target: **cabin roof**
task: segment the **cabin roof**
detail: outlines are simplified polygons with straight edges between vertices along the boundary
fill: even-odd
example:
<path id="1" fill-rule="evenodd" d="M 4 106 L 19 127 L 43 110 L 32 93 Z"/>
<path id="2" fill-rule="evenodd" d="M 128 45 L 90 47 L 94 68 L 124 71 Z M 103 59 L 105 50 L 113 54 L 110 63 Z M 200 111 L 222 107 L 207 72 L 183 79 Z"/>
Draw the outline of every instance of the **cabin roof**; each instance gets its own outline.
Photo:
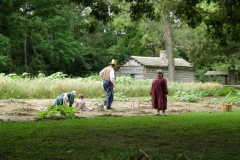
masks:
<path id="1" fill-rule="evenodd" d="M 227 76 L 229 75 L 225 72 L 217 71 L 208 71 L 203 75 L 214 75 L 223 76 Z"/>
<path id="2" fill-rule="evenodd" d="M 129 59 L 133 59 L 135 60 L 141 64 L 145 66 L 151 66 L 153 67 L 158 66 L 162 67 L 164 66 L 168 67 L 168 60 L 164 58 L 156 57 L 151 57 L 135 56 L 131 56 L 127 61 L 131 60 Z M 192 65 L 187 61 L 181 58 L 174 58 L 175 66 L 178 67 L 192 67 Z"/>

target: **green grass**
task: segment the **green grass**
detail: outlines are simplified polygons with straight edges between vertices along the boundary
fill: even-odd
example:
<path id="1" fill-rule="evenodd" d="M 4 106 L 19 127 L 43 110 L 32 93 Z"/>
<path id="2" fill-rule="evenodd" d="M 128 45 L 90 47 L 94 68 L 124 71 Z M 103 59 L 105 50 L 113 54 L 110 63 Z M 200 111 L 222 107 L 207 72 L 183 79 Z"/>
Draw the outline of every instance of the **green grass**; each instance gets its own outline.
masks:
<path id="1" fill-rule="evenodd" d="M 240 130 L 240 110 L 235 110 L 232 112 L 196 113 L 191 113 L 162 116 L 149 116 L 117 117 L 104 117 L 88 118 L 54 121 L 48 121 L 46 120 L 34 122 L 0 122 L 0 159 L 71 159 L 92 160 L 99 159 L 114 160 L 141 159 L 148 159 L 143 152 L 144 152 L 153 160 L 175 160 L 180 153 L 192 160 L 239 160 L 240 156 L 240 150 L 239 146 L 240 142 L 239 134 Z"/>

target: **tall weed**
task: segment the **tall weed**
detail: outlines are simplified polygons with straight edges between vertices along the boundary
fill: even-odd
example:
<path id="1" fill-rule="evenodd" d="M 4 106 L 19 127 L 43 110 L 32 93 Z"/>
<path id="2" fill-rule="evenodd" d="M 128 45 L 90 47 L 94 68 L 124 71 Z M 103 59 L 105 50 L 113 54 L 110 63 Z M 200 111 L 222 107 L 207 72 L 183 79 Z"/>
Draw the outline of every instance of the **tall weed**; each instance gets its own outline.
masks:
<path id="1" fill-rule="evenodd" d="M 0 91 L 1 93 L 0 98 L 3 99 L 13 98 L 20 99 L 49 99 L 56 98 L 59 94 L 70 91 L 75 90 L 77 91 L 77 94 L 82 93 L 87 98 L 102 98 L 106 96 L 106 93 L 103 88 L 101 78 L 97 75 L 92 75 L 88 77 L 84 78 L 66 78 L 66 75 L 62 73 L 57 73 L 47 77 L 41 76 L 33 78 L 25 77 L 27 78 L 21 78 L 21 76 L 12 76 L 0 75 Z M 143 80 L 135 80 L 129 77 L 117 77 L 116 84 L 114 91 L 116 94 L 121 94 L 122 97 L 149 97 L 150 90 L 153 79 Z M 214 91 L 219 91 L 218 94 L 219 94 L 221 89 L 221 85 L 217 83 L 186 83 L 172 82 L 168 82 L 169 96 L 173 96 L 174 93 L 185 92 L 189 94 L 192 93 L 195 95 L 208 96 L 214 95 L 216 92 Z M 223 92 L 221 95 L 227 94 L 229 92 Z"/>

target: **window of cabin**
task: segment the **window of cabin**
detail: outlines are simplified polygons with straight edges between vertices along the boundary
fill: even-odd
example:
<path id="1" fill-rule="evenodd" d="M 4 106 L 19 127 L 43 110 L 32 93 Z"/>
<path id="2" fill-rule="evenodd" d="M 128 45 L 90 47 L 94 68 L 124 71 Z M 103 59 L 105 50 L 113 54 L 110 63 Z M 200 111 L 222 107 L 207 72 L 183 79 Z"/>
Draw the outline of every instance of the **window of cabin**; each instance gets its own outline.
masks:
<path id="1" fill-rule="evenodd" d="M 135 74 L 130 74 L 131 79 L 132 78 L 135 78 Z"/>

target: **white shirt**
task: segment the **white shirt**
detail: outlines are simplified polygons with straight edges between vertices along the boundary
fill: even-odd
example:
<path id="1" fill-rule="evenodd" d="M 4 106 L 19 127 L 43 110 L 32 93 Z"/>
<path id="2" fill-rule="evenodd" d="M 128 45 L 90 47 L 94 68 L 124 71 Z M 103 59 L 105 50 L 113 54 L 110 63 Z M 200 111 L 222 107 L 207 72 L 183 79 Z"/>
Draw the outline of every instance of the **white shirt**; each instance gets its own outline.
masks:
<path id="1" fill-rule="evenodd" d="M 110 72 L 110 80 L 113 84 L 115 87 L 116 82 L 115 77 L 115 73 L 113 68 Z M 101 78 L 102 79 L 103 79 L 103 75 L 104 69 L 99 73 Z"/>

